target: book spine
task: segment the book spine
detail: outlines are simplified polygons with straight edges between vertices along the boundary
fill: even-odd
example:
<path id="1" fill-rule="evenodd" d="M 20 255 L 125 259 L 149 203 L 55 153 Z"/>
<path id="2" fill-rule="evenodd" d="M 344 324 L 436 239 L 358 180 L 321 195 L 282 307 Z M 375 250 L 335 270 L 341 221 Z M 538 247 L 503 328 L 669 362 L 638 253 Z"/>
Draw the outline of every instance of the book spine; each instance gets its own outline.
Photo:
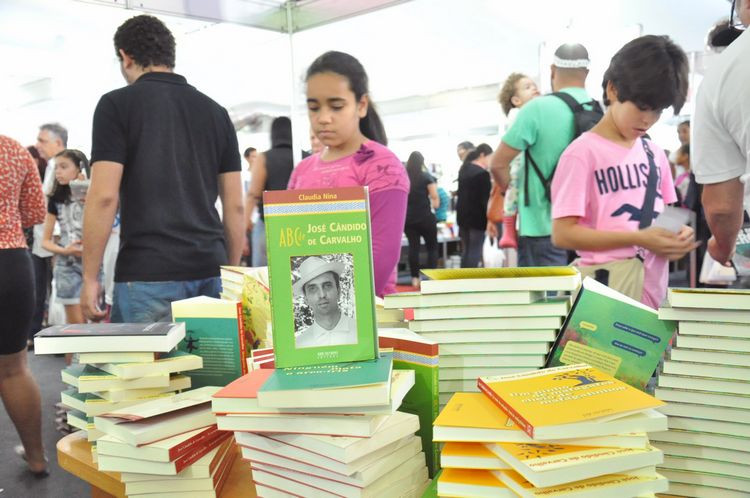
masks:
<path id="1" fill-rule="evenodd" d="M 242 306 L 242 302 L 238 302 L 236 306 L 237 312 L 237 318 L 239 338 L 240 359 L 241 371 L 243 375 L 248 372 L 246 358 L 247 353 L 243 314 Z"/>
<path id="2" fill-rule="evenodd" d="M 534 438 L 534 429 L 532 425 L 515 410 L 497 395 L 492 388 L 485 383 L 480 377 L 477 382 L 478 388 L 519 426 L 529 437 Z"/>
<path id="3" fill-rule="evenodd" d="M 172 461 L 185 455 L 189 449 L 196 445 L 199 445 L 215 437 L 219 432 L 217 426 L 213 425 L 195 436 L 169 449 L 169 460 Z"/>
<path id="4" fill-rule="evenodd" d="M 178 473 L 194 463 L 216 447 L 221 444 L 231 436 L 231 433 L 227 433 L 223 431 L 218 431 L 217 435 L 208 441 L 205 444 L 198 447 L 193 451 L 174 461 L 176 474 Z"/>
<path id="5" fill-rule="evenodd" d="M 405 308 L 404 310 L 403 308 L 404 318 L 406 320 L 415 320 L 415 310 L 412 308 Z"/>

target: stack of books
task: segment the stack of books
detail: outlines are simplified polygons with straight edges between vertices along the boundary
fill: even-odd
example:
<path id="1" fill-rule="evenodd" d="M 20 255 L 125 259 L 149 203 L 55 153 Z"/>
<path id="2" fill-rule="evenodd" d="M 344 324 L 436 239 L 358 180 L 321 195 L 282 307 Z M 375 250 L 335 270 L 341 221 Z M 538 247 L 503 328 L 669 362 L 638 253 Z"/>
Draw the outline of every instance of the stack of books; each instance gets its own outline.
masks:
<path id="1" fill-rule="evenodd" d="M 571 305 L 570 297 L 547 297 L 548 292 L 574 292 L 580 285 L 580 275 L 574 267 L 551 268 L 499 268 L 423 270 L 431 279 L 422 282 L 420 292 L 401 293 L 385 296 L 385 310 L 403 310 L 409 329 L 440 344 L 440 365 L 439 382 L 440 402 L 441 408 L 455 392 L 477 391 L 476 380 L 479 376 L 503 375 L 541 368 Z"/>
<path id="2" fill-rule="evenodd" d="M 98 441 L 98 467 L 100 471 L 119 472 L 128 497 L 163 498 L 179 493 L 202 498 L 216 498 L 228 476 L 238 453 L 231 434 L 218 430 L 210 404 L 211 396 L 220 388 L 216 387 L 204 387 L 179 394 L 167 399 L 157 399 L 109 412 L 94 418 L 95 428 L 104 434 Z"/>
<path id="3" fill-rule="evenodd" d="M 180 372 L 200 369 L 203 365 L 201 357 L 176 350 L 176 346 L 185 336 L 185 324 L 169 323 L 149 324 L 80 324 L 48 327 L 35 335 L 35 354 L 52 354 L 77 353 L 79 363 L 70 365 L 61 371 L 62 381 L 70 387 L 61 393 L 61 403 L 68 408 L 67 420 L 70 425 L 86 432 L 89 441 L 94 442 L 103 434 L 94 427 L 94 416 L 140 403 L 147 399 L 172 396 L 177 392 L 191 387 L 190 378 Z"/>
<path id="4" fill-rule="evenodd" d="M 222 284 L 222 291 L 219 296 L 225 300 L 241 303 L 243 327 L 244 331 L 247 336 L 249 345 L 253 348 L 263 348 L 272 346 L 272 329 L 268 267 L 254 267 L 222 266 L 220 272 Z"/>
<path id="5" fill-rule="evenodd" d="M 669 416 L 669 430 L 652 436 L 666 456 L 659 471 L 669 479 L 672 493 L 698 497 L 730 497 L 749 496 L 750 489 L 750 291 L 731 289 L 668 289 L 667 304 L 659 310 L 660 318 L 678 321 L 678 332 L 674 346 L 659 375 L 655 396 L 669 403 L 660 410 Z"/>
<path id="6" fill-rule="evenodd" d="M 404 397 L 414 384 L 414 372 L 410 370 L 392 370 L 392 353 L 384 353 L 376 360 L 276 369 L 255 369 L 213 395 L 212 407 L 220 430 L 233 431 L 243 457 L 251 462 L 253 479 L 259 496 L 343 496 L 350 497 L 381 496 L 420 496 L 429 481 L 421 439 L 414 434 L 419 428 L 418 416 L 397 411 Z"/>
<path id="7" fill-rule="evenodd" d="M 653 397 L 585 364 L 580 364 L 504 376 L 478 378 L 481 393 L 456 393 L 435 421 L 434 440 L 444 443 L 441 455 L 442 472 L 438 479 L 438 494 L 448 496 L 594 497 L 603 496 L 650 496 L 667 490 L 667 479 L 656 472 L 656 466 L 662 463 L 663 453 L 649 443 L 648 432 L 661 431 L 667 426 L 666 417 L 655 409 L 665 404 Z"/>

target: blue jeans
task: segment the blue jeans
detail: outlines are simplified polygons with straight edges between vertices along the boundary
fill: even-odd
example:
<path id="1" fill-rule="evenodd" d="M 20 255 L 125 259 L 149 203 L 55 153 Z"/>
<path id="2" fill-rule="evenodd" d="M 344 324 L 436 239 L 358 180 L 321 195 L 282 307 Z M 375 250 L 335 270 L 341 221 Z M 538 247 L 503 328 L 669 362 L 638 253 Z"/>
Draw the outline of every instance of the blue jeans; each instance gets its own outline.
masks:
<path id="1" fill-rule="evenodd" d="M 267 254 L 266 247 L 265 226 L 264 221 L 259 218 L 254 225 L 252 232 L 252 266 L 256 267 L 267 266 Z"/>
<path id="2" fill-rule="evenodd" d="M 520 236 L 518 243 L 518 267 L 565 266 L 568 264 L 568 257 L 566 251 L 557 247 L 552 244 L 550 236 L 533 237 L 525 236 Z"/>
<path id="3" fill-rule="evenodd" d="M 462 251 L 461 268 L 477 268 L 482 261 L 482 252 L 485 235 L 485 231 L 473 228 L 460 228 L 459 231 L 462 247 Z"/>
<path id="4" fill-rule="evenodd" d="M 146 323 L 172 320 L 171 309 L 171 302 L 203 295 L 218 298 L 222 287 L 220 277 L 213 277 L 206 279 L 185 281 L 137 282 L 115 282 L 111 319 L 112 323 Z"/>

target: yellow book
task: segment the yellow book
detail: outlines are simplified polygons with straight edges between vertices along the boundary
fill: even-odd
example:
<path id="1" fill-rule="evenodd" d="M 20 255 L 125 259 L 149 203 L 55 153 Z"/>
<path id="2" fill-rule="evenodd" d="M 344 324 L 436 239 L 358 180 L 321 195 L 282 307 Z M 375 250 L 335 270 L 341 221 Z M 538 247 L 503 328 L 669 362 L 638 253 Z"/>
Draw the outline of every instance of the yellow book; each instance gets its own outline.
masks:
<path id="1" fill-rule="evenodd" d="M 495 406 L 491 400 L 481 393 L 455 393 L 435 420 L 433 430 L 433 440 L 439 442 L 529 442 L 535 442 L 515 424 L 512 419 Z M 642 433 L 632 433 L 630 434 L 612 434 L 603 436 L 573 439 L 559 439 L 569 444 L 576 444 L 596 446 L 645 448 L 648 444 L 648 437 Z M 659 417 L 664 420 L 663 425 L 666 428 L 666 417 Z"/>
<path id="2" fill-rule="evenodd" d="M 512 471 L 500 471 L 494 473 L 502 482 L 522 498 L 560 497 L 569 498 L 590 498 L 630 496 L 644 497 L 667 491 L 669 484 L 666 478 L 656 473 L 651 475 L 631 474 L 610 474 L 589 479 L 553 486 L 539 488 L 534 486 L 518 473 Z"/>
<path id="3" fill-rule="evenodd" d="M 508 465 L 493 453 L 482 443 L 460 442 L 448 442 L 442 447 L 440 461 L 442 469 L 451 468 L 496 470 L 503 469 L 511 469 Z"/>
<path id="4" fill-rule="evenodd" d="M 421 294 L 434 294 L 464 292 L 506 291 L 544 291 L 548 290 L 571 291 L 577 290 L 581 282 L 580 274 L 575 267 L 528 267 L 524 268 L 472 268 L 450 269 L 430 269 L 421 271 L 431 279 L 421 282 Z"/>
<path id="5" fill-rule="evenodd" d="M 504 461 L 536 487 L 548 487 L 610 474 L 621 473 L 647 466 L 654 466 L 663 462 L 663 453 L 654 447 L 640 448 L 615 448 L 543 443 L 486 443 L 487 448 Z"/>
<path id="6" fill-rule="evenodd" d="M 586 437 L 626 432 L 655 431 L 662 415 L 652 409 L 665 405 L 665 403 L 611 376 L 585 364 L 577 364 L 524 373 L 493 377 L 479 377 L 478 382 L 479 389 L 514 420 L 533 439 L 542 440 Z"/>
<path id="7" fill-rule="evenodd" d="M 488 497 L 515 498 L 516 496 L 504 483 L 489 470 L 444 468 L 438 478 L 437 492 L 439 497 L 464 497 L 468 496 L 477 497 Z"/>

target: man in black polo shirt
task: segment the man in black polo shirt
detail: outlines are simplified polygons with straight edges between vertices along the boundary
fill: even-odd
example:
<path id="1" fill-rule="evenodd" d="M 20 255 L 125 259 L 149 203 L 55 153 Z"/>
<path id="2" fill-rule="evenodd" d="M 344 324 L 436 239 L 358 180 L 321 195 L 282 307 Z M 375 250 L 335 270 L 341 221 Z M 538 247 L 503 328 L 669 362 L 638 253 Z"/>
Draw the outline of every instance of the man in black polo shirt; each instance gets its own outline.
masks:
<path id="1" fill-rule="evenodd" d="M 99 290 L 97 274 L 119 202 L 121 217 L 121 243 L 116 265 L 112 322 L 147 322 L 170 319 L 170 301 L 201 295 L 218 297 L 220 289 L 220 264 L 239 264 L 244 236 L 240 157 L 235 130 L 225 109 L 187 83 L 185 78 L 172 72 L 175 62 L 175 41 L 167 27 L 155 17 L 142 15 L 130 19 L 119 27 L 114 38 L 115 48 L 127 86 L 105 94 L 98 103 L 93 119 L 92 176 L 84 214 L 83 288 L 81 294 L 81 305 L 85 315 L 94 321 L 105 317 L 97 305 Z M 215 206 L 217 196 L 221 198 L 223 209 L 223 225 Z"/>

